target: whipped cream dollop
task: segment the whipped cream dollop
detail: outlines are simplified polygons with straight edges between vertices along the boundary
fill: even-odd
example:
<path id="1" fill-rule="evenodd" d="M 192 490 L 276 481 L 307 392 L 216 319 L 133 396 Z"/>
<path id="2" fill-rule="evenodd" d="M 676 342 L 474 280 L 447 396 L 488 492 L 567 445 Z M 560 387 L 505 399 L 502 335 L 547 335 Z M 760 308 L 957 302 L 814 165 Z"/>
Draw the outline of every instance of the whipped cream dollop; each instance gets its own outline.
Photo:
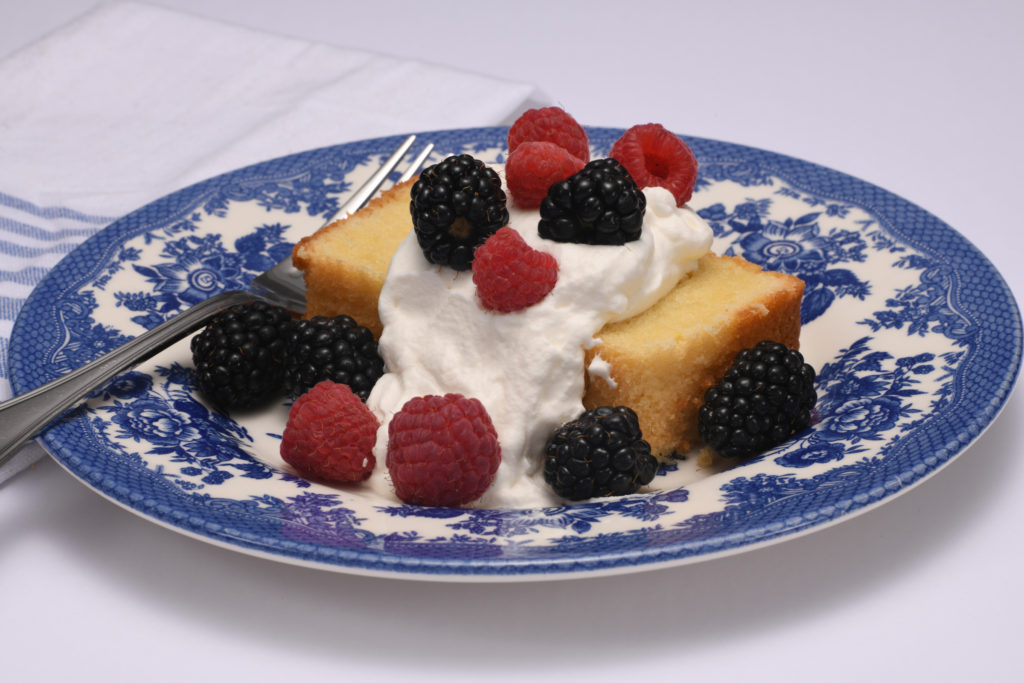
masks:
<path id="1" fill-rule="evenodd" d="M 697 267 L 697 260 L 711 249 L 712 229 L 689 207 L 677 208 L 672 194 L 661 187 L 644 188 L 647 206 L 641 239 L 617 247 L 554 242 L 538 236 L 539 212 L 519 210 L 509 201 L 510 224 L 532 248 L 552 254 L 558 262 L 558 283 L 543 301 L 524 310 L 505 314 L 485 310 L 479 303 L 471 271 L 460 272 L 427 262 L 412 231 L 395 252 L 378 304 L 383 330 L 378 347 L 389 371 L 378 380 L 366 403 L 381 421 L 375 452 L 378 464 L 369 483 L 378 494 L 395 497 L 385 467 L 388 422 L 411 397 L 456 393 L 482 401 L 498 433 L 503 458 L 494 483 L 473 507 L 539 507 L 559 502 L 542 477 L 543 448 L 553 430 L 584 412 L 585 350 L 599 343 L 594 337 L 606 323 L 630 318 L 646 310 Z"/>

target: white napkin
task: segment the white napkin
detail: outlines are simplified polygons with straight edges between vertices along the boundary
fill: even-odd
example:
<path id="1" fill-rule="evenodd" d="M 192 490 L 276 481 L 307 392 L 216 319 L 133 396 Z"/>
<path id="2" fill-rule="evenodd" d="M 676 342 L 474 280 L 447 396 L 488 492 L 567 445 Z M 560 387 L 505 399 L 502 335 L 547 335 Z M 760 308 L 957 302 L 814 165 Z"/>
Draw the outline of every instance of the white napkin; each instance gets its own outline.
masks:
<path id="1" fill-rule="evenodd" d="M 195 181 L 269 158 L 341 142 L 414 131 L 504 124 L 545 99 L 532 86 L 386 56 L 388 45 L 380 46 L 380 54 L 350 50 L 262 33 L 146 5 L 119 2 L 102 5 L 80 19 L 0 62 L 0 401 L 12 395 L 8 379 L 8 341 L 16 314 L 34 285 L 63 256 L 94 231 L 127 212 Z M 45 453 L 32 443 L 0 470 L 0 483 Z"/>

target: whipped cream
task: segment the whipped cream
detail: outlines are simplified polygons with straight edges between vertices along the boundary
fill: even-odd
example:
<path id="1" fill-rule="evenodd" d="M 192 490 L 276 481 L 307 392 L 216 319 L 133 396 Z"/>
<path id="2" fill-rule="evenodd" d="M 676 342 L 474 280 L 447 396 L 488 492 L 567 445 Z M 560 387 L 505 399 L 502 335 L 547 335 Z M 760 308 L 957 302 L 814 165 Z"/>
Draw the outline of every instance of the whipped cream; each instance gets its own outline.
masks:
<path id="1" fill-rule="evenodd" d="M 539 212 L 518 210 L 509 202 L 510 223 L 531 247 L 552 254 L 559 264 L 557 284 L 543 301 L 524 310 L 505 314 L 486 311 L 478 302 L 471 271 L 460 272 L 428 263 L 411 231 L 395 253 L 378 303 L 383 330 L 378 346 L 389 372 L 379 379 L 366 403 L 381 421 L 375 452 L 378 464 L 369 482 L 377 494 L 395 497 L 385 467 L 388 422 L 411 397 L 433 394 L 458 393 L 482 401 L 498 433 L 503 458 L 494 483 L 473 507 L 538 507 L 560 503 L 542 479 L 543 448 L 552 431 L 583 413 L 585 350 L 599 343 L 594 336 L 606 323 L 630 318 L 646 310 L 697 267 L 697 260 L 709 251 L 713 236 L 710 227 L 689 207 L 677 208 L 671 192 L 657 187 L 644 189 L 647 206 L 641 239 L 617 247 L 553 242 L 537 235 Z"/>

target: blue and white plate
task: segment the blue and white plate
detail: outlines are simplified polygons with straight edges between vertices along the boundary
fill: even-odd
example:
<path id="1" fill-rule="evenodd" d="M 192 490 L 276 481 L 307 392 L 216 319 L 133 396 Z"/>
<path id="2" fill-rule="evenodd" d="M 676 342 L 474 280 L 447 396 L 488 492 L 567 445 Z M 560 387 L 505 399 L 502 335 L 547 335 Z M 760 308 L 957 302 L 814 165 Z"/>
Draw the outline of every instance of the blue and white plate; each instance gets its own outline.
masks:
<path id="1" fill-rule="evenodd" d="M 691 203 L 715 228 L 717 250 L 799 276 L 806 282 L 801 349 L 818 371 L 819 419 L 812 428 L 779 448 L 732 469 L 700 468 L 692 458 L 662 470 L 651 492 L 564 507 L 508 510 L 420 508 L 378 498 L 358 487 L 330 487 L 297 478 L 277 455 L 288 406 L 230 417 L 211 411 L 193 391 L 187 342 L 178 345 L 121 378 L 45 433 L 41 442 L 64 467 L 98 492 L 148 519 L 203 540 L 264 557 L 332 570 L 394 577 L 457 580 L 499 580 L 579 577 L 683 564 L 787 539 L 847 518 L 908 490 L 961 453 L 999 413 L 1014 386 L 1021 360 L 1021 318 L 1011 293 L 991 264 L 958 233 L 923 210 L 880 188 L 823 167 L 769 152 L 706 139 L 688 139 L 701 163 L 700 183 Z M 19 393 L 52 379 L 218 291 L 241 286 L 286 254 L 294 241 L 310 232 L 401 140 L 397 137 L 352 143 L 276 159 L 213 178 L 158 200 L 111 224 L 64 259 L 31 295 L 14 328 L 10 351 L 12 384 Z M 490 162 L 503 162 L 505 128 L 485 128 L 420 134 L 437 145 L 436 157 L 465 151 Z M 594 153 L 604 155 L 621 130 L 589 128 Z"/>

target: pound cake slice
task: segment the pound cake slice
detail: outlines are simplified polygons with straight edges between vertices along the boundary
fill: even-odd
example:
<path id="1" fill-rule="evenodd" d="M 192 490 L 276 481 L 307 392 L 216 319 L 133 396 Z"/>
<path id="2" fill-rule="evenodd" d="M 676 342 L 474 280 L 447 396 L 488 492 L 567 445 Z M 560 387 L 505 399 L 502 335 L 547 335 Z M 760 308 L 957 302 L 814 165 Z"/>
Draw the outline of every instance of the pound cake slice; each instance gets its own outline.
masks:
<path id="1" fill-rule="evenodd" d="M 588 377 L 584 404 L 588 409 L 601 405 L 627 405 L 637 413 L 644 435 L 659 458 L 698 446 L 697 415 L 705 391 L 728 368 L 737 352 L 766 338 L 797 348 L 803 282 L 794 276 L 763 270 L 741 258 L 706 255 L 697 270 L 647 311 L 630 319 L 605 326 L 598 335 L 599 345 L 587 352 L 587 365 L 597 354 L 608 366 L 609 383 L 604 377 Z M 376 307 L 392 255 L 413 226 L 409 210 L 411 181 L 387 191 L 353 216 L 332 223 L 296 245 L 293 255 L 295 265 L 304 272 L 307 286 L 307 316 L 348 314 L 379 337 L 382 327 Z"/>
<path id="2" fill-rule="evenodd" d="M 293 250 L 293 264 L 304 273 L 307 290 L 307 318 L 319 315 L 330 317 L 344 313 L 372 331 L 377 339 L 383 329 L 377 311 L 377 303 L 391 258 L 400 243 L 412 228 L 409 206 L 411 188 L 415 179 L 410 179 L 373 199 L 362 209 L 349 217 L 333 222 L 300 241 Z"/>
<path id="3" fill-rule="evenodd" d="M 588 375 L 584 403 L 587 410 L 603 405 L 629 405 L 637 414 L 644 437 L 660 459 L 677 452 L 682 453 L 699 445 L 697 416 L 706 390 L 725 373 L 738 352 L 766 338 L 797 349 L 800 329 L 800 309 L 804 284 L 798 277 L 762 269 L 739 257 L 725 257 L 708 254 L 701 259 L 697 270 L 646 311 L 627 320 L 608 324 L 598 334 L 599 345 L 587 351 L 587 365 L 597 356 L 608 364 L 609 381 L 603 376 Z"/>

